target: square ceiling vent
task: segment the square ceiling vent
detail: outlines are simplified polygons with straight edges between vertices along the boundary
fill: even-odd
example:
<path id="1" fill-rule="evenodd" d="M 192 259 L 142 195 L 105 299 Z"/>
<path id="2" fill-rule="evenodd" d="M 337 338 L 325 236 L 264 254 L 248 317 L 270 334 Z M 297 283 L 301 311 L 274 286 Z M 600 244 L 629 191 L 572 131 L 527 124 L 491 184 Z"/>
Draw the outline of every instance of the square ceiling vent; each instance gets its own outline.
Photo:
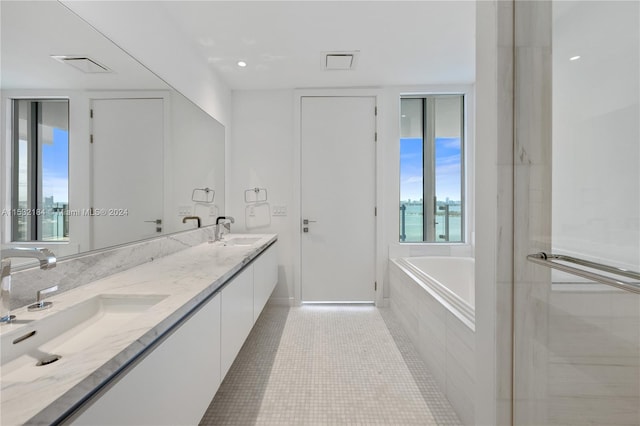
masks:
<path id="1" fill-rule="evenodd" d="M 359 51 L 340 51 L 338 52 L 322 52 L 322 68 L 325 70 L 352 70 L 356 67 Z"/>
<path id="2" fill-rule="evenodd" d="M 85 73 L 108 73 L 113 72 L 108 68 L 95 60 L 85 56 L 52 55 L 51 57 L 59 62 L 64 63 L 73 67 Z"/>

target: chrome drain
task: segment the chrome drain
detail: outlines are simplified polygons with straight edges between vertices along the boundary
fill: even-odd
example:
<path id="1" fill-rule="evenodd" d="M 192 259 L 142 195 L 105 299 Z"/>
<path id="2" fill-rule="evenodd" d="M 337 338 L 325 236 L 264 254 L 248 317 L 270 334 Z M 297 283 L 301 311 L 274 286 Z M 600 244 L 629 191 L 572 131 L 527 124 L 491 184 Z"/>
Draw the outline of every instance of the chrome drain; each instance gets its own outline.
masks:
<path id="1" fill-rule="evenodd" d="M 62 358 L 60 355 L 49 355 L 39 360 L 39 362 L 35 365 L 38 366 L 43 366 L 51 364 L 57 361 Z"/>

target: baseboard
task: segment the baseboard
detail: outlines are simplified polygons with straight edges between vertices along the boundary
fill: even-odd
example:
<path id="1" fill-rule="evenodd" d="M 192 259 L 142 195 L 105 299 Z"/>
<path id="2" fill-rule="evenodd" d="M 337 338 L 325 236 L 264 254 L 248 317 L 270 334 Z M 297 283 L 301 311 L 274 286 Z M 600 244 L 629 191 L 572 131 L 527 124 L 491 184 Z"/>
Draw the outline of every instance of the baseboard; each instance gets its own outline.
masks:
<path id="1" fill-rule="evenodd" d="M 267 303 L 271 305 L 278 306 L 290 306 L 288 307 L 294 306 L 294 298 L 292 297 L 287 298 L 285 297 L 271 297 L 268 301 Z"/>

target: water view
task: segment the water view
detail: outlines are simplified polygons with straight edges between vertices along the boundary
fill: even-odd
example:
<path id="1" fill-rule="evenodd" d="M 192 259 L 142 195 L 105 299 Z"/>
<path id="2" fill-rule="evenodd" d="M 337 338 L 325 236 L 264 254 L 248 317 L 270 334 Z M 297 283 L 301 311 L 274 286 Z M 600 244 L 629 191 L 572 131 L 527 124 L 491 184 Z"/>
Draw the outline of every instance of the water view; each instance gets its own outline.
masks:
<path id="1" fill-rule="evenodd" d="M 424 242 L 423 224 L 424 216 L 422 203 L 413 201 L 401 201 L 400 206 L 400 242 Z M 447 216 L 444 208 L 447 204 L 443 202 L 438 202 L 438 209 L 436 213 L 435 238 L 435 242 L 462 242 L 462 224 L 461 205 L 459 201 L 450 202 L 448 205 L 448 212 L 449 228 L 448 239 L 446 232 L 446 224 Z M 404 236 L 402 233 L 404 217 Z M 405 207 L 403 213 L 403 206 Z"/>

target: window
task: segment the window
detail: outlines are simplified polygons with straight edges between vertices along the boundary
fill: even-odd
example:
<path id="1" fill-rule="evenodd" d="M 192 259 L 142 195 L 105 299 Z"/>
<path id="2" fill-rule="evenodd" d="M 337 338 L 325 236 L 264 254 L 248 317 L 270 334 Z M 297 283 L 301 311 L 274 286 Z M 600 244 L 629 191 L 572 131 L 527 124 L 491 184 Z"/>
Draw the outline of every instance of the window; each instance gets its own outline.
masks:
<path id="1" fill-rule="evenodd" d="M 400 175 L 400 242 L 464 242 L 464 95 L 428 95 L 426 96 L 409 96 L 401 98 Z"/>
<path id="2" fill-rule="evenodd" d="M 12 203 L 12 240 L 17 242 L 30 241 L 68 241 L 69 234 L 68 217 L 68 181 L 69 113 L 68 100 L 43 100 L 14 99 L 12 103 L 12 185 L 11 189 Z"/>

